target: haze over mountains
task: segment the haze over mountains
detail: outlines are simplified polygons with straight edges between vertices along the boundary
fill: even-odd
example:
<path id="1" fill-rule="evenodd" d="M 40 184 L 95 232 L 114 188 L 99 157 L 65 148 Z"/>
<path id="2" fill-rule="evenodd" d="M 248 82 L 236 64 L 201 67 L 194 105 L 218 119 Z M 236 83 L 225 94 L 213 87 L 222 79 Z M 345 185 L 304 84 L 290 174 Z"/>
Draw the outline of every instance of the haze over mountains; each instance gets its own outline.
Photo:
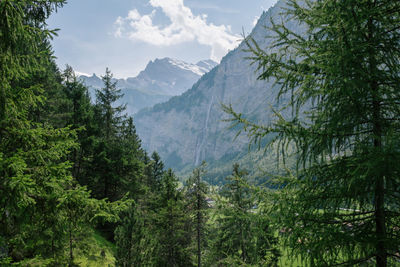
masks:
<path id="1" fill-rule="evenodd" d="M 117 83 L 117 87 L 121 89 L 124 96 L 117 104 L 127 104 L 127 114 L 133 114 L 142 108 L 151 107 L 158 103 L 166 101 L 172 97 L 179 95 L 190 88 L 202 76 L 218 64 L 211 60 L 206 60 L 200 61 L 196 64 L 187 63 L 176 59 L 166 58 L 153 60 L 149 62 L 144 70 L 140 72 L 138 76 L 125 79 L 114 79 Z M 91 76 L 81 75 L 77 75 L 91 90 L 91 95 L 94 96 L 94 89 L 99 89 L 103 87 L 103 83 L 100 77 L 95 74 Z"/>
<path id="2" fill-rule="evenodd" d="M 140 111 L 134 118 L 137 130 L 145 148 L 149 151 L 157 151 L 169 167 L 180 170 L 198 165 L 204 160 L 220 169 L 218 172 L 225 172 L 221 177 L 230 172 L 232 162 L 239 162 L 249 156 L 248 150 L 249 138 L 243 133 L 234 140 L 238 129 L 228 129 L 229 124 L 222 121 L 228 116 L 221 110 L 221 103 L 227 104 L 231 103 L 236 111 L 242 113 L 248 118 L 259 123 L 268 123 L 273 116 L 269 105 L 279 108 L 275 103 L 276 94 L 272 87 L 272 82 L 257 81 L 256 65 L 250 66 L 251 61 L 245 58 L 251 54 L 244 51 L 246 44 L 242 43 L 238 48 L 228 53 L 222 60 L 220 64 L 211 71 L 203 76 L 192 88 L 180 96 L 174 97 L 165 103 L 155 105 L 153 108 Z M 276 5 L 262 14 L 250 36 L 263 48 L 268 47 L 270 39 L 265 38 L 269 33 L 264 26 L 271 26 L 270 19 L 280 20 L 281 6 L 285 5 L 285 1 L 279 1 Z M 301 33 L 302 29 L 296 22 L 290 22 L 286 25 L 291 29 Z M 251 165 L 251 169 L 258 168 Z"/>

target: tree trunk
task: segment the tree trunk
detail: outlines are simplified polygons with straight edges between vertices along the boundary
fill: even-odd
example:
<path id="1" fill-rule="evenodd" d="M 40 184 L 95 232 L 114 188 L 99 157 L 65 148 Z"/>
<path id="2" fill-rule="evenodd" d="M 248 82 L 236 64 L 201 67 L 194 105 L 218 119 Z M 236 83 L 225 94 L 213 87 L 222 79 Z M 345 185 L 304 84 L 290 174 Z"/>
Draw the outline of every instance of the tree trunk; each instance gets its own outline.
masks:
<path id="1" fill-rule="evenodd" d="M 375 44 L 375 26 L 372 17 L 368 21 L 368 39 L 370 48 L 369 57 L 369 64 L 371 81 L 370 82 L 370 87 L 372 94 L 372 120 L 373 140 L 374 152 L 381 151 L 382 145 L 382 140 L 381 109 L 379 95 L 379 87 L 375 75 L 377 72 L 377 63 L 374 50 Z M 384 175 L 379 172 L 375 179 L 375 192 L 374 196 L 375 212 L 375 219 L 376 243 L 375 247 L 376 253 L 376 266 L 381 267 L 387 267 L 387 255 L 385 246 L 386 238 L 386 223 L 384 201 L 385 192 L 384 185 Z M 375 8 L 375 1 L 372 1 L 371 8 Z"/>
<path id="2" fill-rule="evenodd" d="M 199 192 L 197 192 L 197 253 L 198 263 L 198 267 L 201 267 L 201 229 L 201 218 L 200 207 L 201 209 L 200 197 Z M 199 190 L 200 185 L 198 182 L 197 188 L 198 186 L 197 190 Z"/>
<path id="3" fill-rule="evenodd" d="M 69 251 L 70 257 L 69 262 L 69 266 L 73 266 L 73 245 L 72 234 L 72 230 L 70 230 L 69 233 Z"/>
<path id="4" fill-rule="evenodd" d="M 376 263 L 378 267 L 387 267 L 387 255 L 385 246 L 386 232 L 386 223 L 384 201 L 385 190 L 384 187 L 384 177 L 381 173 L 376 177 L 375 192 L 374 202 L 375 204 L 375 214 L 376 236 L 377 240 L 376 245 Z M 377 151 L 382 147 L 381 136 L 381 131 L 382 131 L 379 119 L 380 113 L 380 108 L 379 103 L 376 99 L 373 101 L 374 129 L 373 128 L 374 136 L 374 147 Z"/>

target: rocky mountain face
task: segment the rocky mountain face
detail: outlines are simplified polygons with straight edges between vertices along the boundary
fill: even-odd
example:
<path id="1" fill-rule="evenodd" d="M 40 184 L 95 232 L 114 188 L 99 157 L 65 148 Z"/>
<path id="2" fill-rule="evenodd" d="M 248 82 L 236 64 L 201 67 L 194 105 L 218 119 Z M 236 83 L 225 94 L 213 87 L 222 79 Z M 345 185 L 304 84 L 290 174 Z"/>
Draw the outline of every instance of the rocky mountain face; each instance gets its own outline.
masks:
<path id="1" fill-rule="evenodd" d="M 124 96 L 117 104 L 127 104 L 127 110 L 128 114 L 133 114 L 142 108 L 151 107 L 158 103 L 165 102 L 173 96 L 179 95 L 190 88 L 201 76 L 210 70 L 218 64 L 211 60 L 207 60 L 201 61 L 196 64 L 187 63 L 179 60 L 168 58 L 156 59 L 148 63 L 145 70 L 141 71 L 137 77 L 132 77 L 125 79 L 114 79 L 117 83 L 117 87 L 121 89 Z M 91 76 L 80 75 L 79 77 L 90 89 L 92 97 L 94 95 L 94 89 L 99 89 L 103 87 L 103 83 L 100 77 L 95 74 Z"/>
<path id="2" fill-rule="evenodd" d="M 249 139 L 245 134 L 241 134 L 235 139 L 238 129 L 228 129 L 229 123 L 222 121 L 228 117 L 221 109 L 221 103 L 232 104 L 234 110 L 241 113 L 246 117 L 257 123 L 266 124 L 273 118 L 271 107 L 279 108 L 279 104 L 276 104 L 276 91 L 273 87 L 273 81 L 257 81 L 256 64 L 251 65 L 251 61 L 245 58 L 251 55 L 244 51 L 247 47 L 244 41 L 239 47 L 229 53 L 224 57 L 219 65 L 206 74 L 189 90 L 180 96 L 171 98 L 168 102 L 156 105 L 150 109 L 143 110 L 134 117 L 137 130 L 145 148 L 150 152 L 156 150 L 162 157 L 168 167 L 172 167 L 176 170 L 188 169 L 199 164 L 204 160 L 215 167 L 228 163 L 230 172 L 231 163 L 247 156 L 248 152 Z M 264 27 L 271 27 L 270 17 L 280 22 L 281 7 L 285 5 L 285 1 L 281 0 L 261 16 L 251 35 L 261 48 L 267 48 L 272 40 L 264 37 L 273 34 Z M 285 24 L 291 29 L 300 32 L 305 31 L 295 22 L 289 22 Z"/>

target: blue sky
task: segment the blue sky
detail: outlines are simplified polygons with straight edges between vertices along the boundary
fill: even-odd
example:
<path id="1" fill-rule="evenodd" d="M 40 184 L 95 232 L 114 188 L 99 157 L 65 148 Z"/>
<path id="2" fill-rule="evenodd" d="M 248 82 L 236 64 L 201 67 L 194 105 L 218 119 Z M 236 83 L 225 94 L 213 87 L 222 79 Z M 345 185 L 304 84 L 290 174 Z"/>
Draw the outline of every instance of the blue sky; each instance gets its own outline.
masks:
<path id="1" fill-rule="evenodd" d="M 144 69 L 148 61 L 164 57 L 170 57 L 194 63 L 200 60 L 211 58 L 217 61 L 231 49 L 237 45 L 241 38 L 242 32 L 249 33 L 258 17 L 265 10 L 274 4 L 277 0 L 68 0 L 68 3 L 48 20 L 49 28 L 59 28 L 58 36 L 52 41 L 58 65 L 63 69 L 67 63 L 77 71 L 89 74 L 103 74 L 106 67 L 110 68 L 116 78 L 136 76 L 140 70 Z"/>

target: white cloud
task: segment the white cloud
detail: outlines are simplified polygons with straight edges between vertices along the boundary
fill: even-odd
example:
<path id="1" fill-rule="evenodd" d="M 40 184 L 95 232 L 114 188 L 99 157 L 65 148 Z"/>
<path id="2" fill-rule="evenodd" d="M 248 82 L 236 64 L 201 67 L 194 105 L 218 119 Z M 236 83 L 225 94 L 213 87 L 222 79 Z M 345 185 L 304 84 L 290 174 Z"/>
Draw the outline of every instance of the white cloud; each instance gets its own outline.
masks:
<path id="1" fill-rule="evenodd" d="M 184 5 L 183 0 L 150 0 L 150 4 L 154 9 L 150 14 L 142 15 L 136 9 L 130 10 L 126 18 L 118 17 L 115 23 L 116 27 L 115 36 L 128 38 L 134 41 L 140 41 L 159 46 L 170 46 L 192 41 L 196 41 L 200 44 L 211 47 L 211 53 L 210 58 L 214 60 L 218 61 L 230 50 L 235 48 L 239 43 L 241 36 L 232 34 L 230 26 L 220 25 L 218 26 L 207 22 L 207 15 L 203 14 L 198 16 L 193 15 L 192 11 Z M 170 23 L 164 26 L 160 25 L 154 25 L 153 20 L 156 14 L 156 9 L 161 9 L 164 14 L 169 18 Z"/>

